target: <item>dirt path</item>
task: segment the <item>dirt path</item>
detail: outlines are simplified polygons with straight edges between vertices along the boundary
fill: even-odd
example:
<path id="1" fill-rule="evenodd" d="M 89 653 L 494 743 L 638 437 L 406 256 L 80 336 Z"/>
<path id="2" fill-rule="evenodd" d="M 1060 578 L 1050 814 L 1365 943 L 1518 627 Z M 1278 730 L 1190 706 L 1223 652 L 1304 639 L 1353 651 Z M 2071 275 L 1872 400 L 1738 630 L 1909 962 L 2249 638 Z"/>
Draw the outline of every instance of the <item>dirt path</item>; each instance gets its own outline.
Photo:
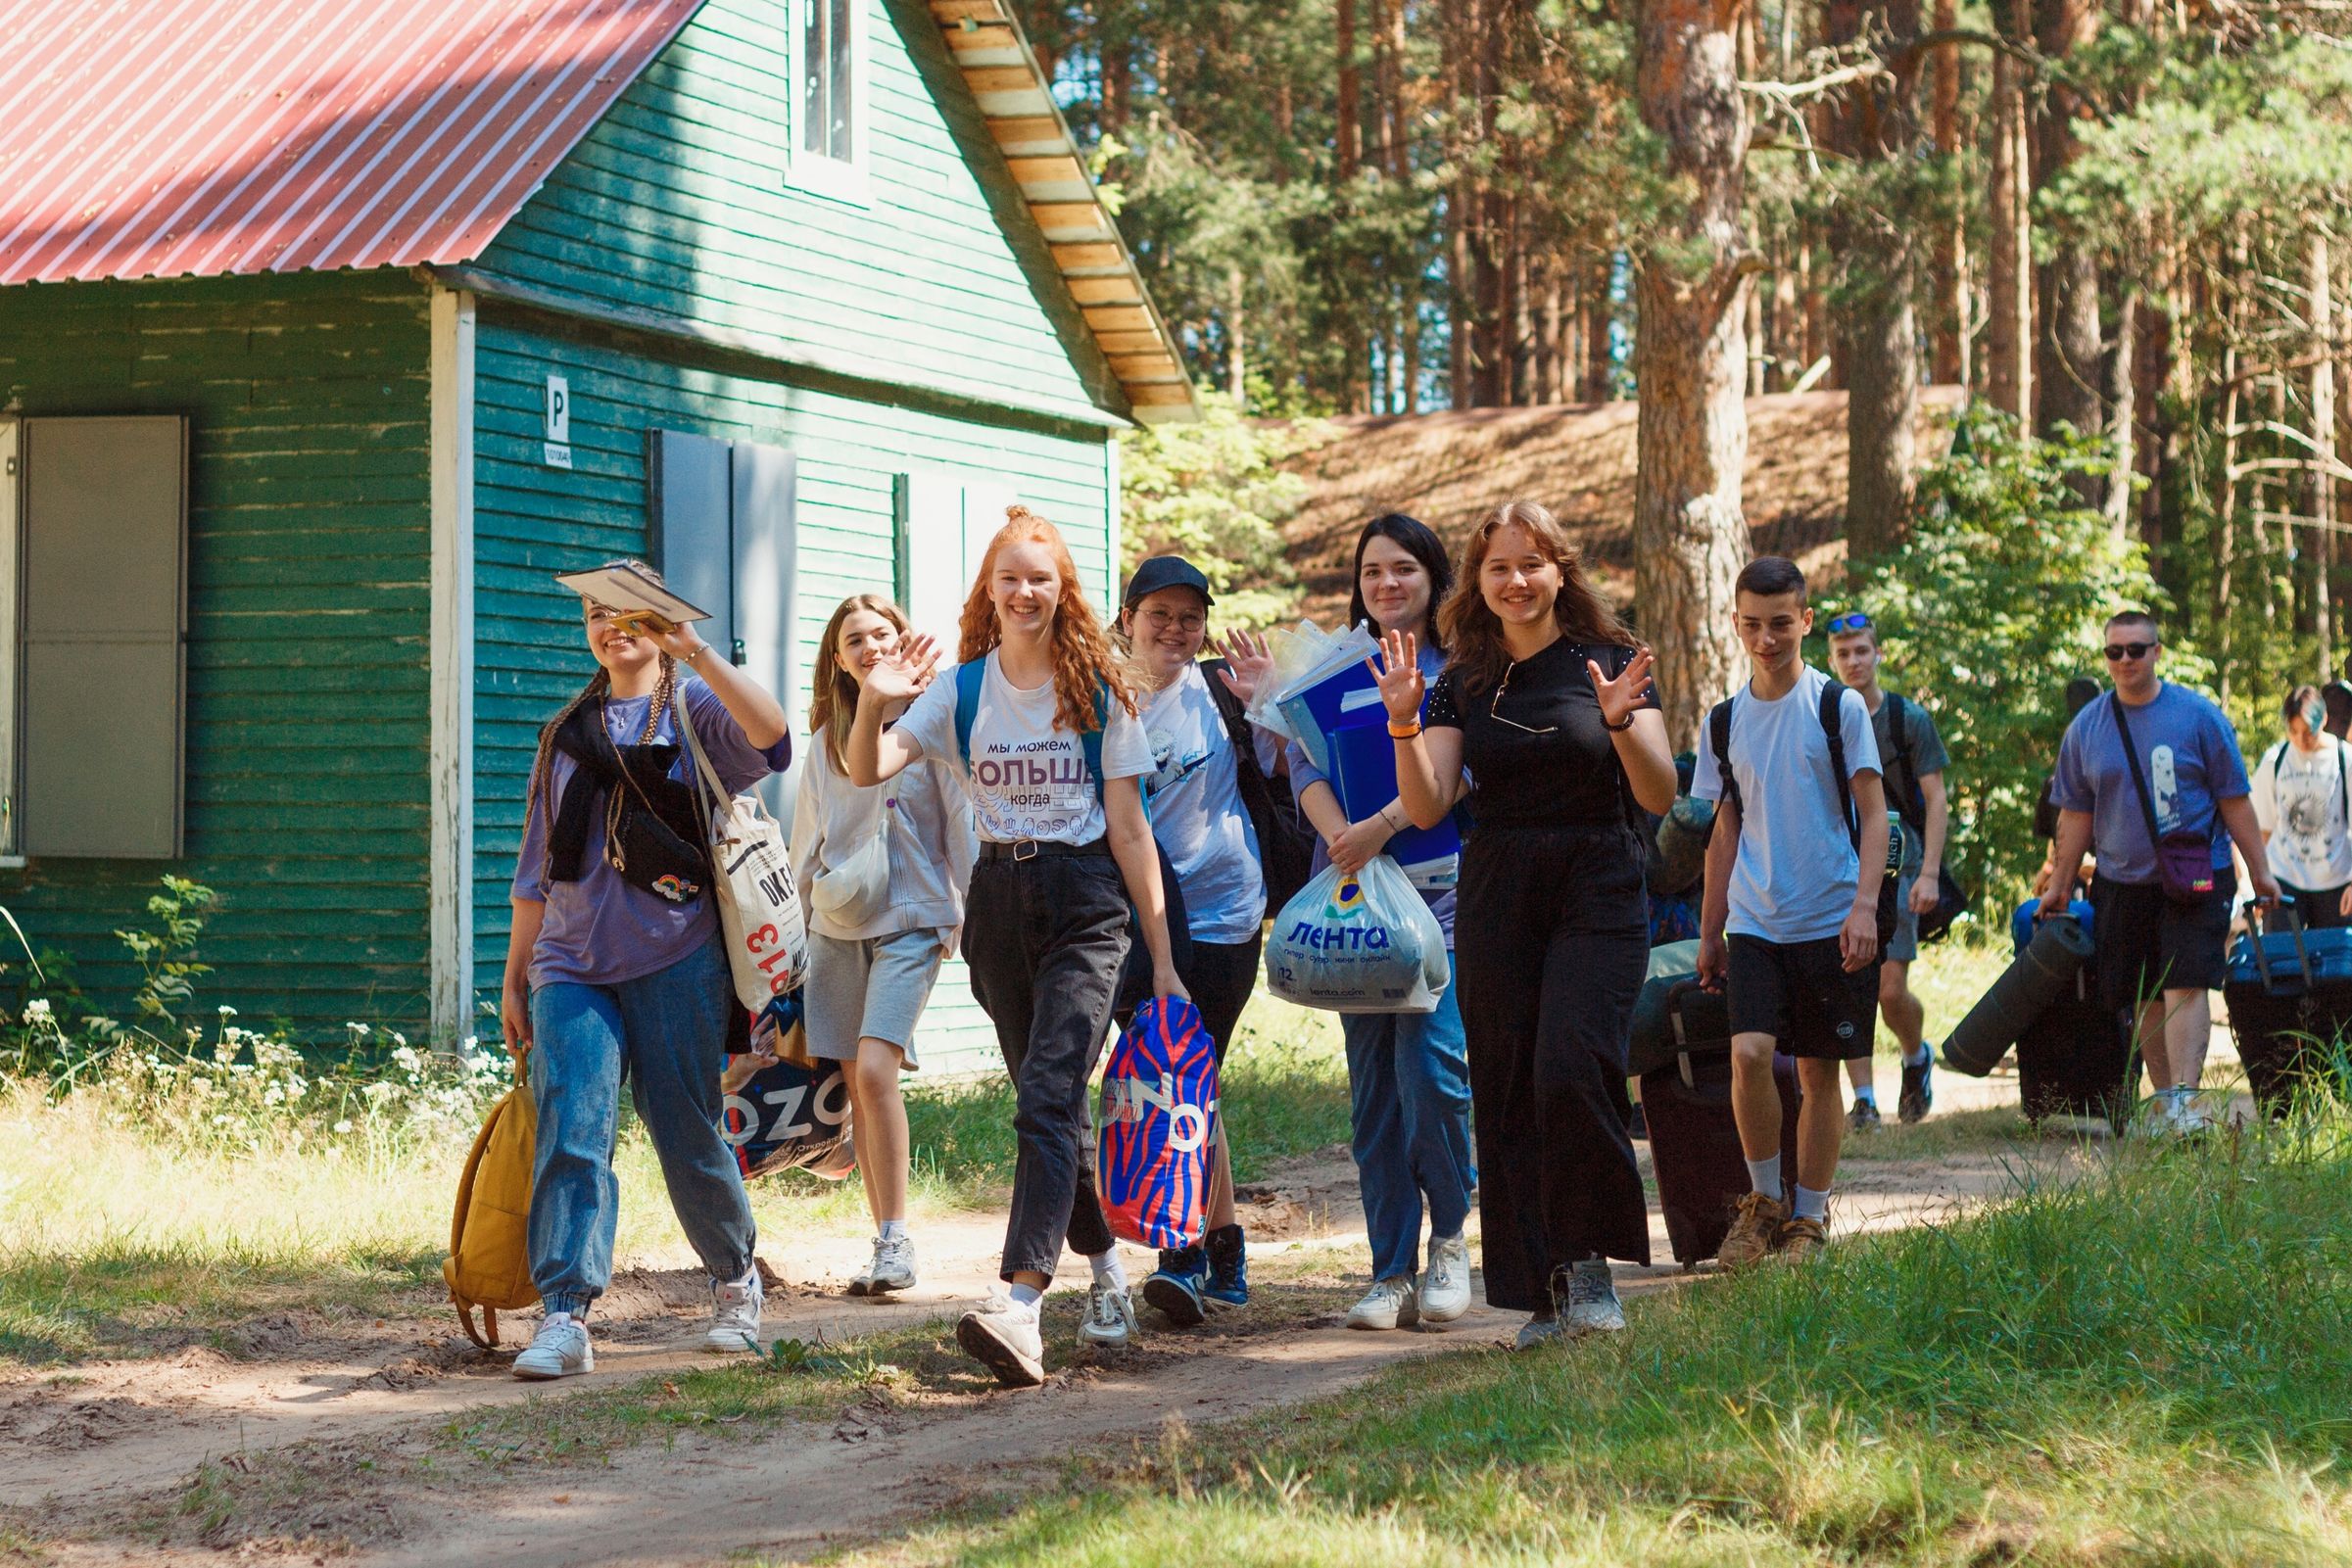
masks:
<path id="1" fill-rule="evenodd" d="M 207 1560 L 233 1544 L 246 1556 L 307 1561 L 324 1547 L 365 1563 L 706 1563 L 742 1551 L 799 1556 L 948 1503 L 1018 1464 L 1150 1436 L 1167 1420 L 1221 1420 L 1327 1394 L 1407 1356 L 1508 1341 L 1519 1319 L 1480 1307 L 1445 1332 L 1365 1335 L 1339 1327 L 1339 1310 L 1362 1279 L 1363 1235 L 1352 1165 L 1339 1154 L 1296 1163 L 1252 1192 L 1244 1214 L 1261 1266 L 1281 1292 L 1192 1336 L 1152 1333 L 1128 1355 L 1078 1363 L 1035 1394 L 961 1391 L 849 1404 L 832 1428 L 797 1420 L 754 1438 L 696 1434 L 626 1448 L 606 1466 L 544 1476 L 529 1467 L 445 1479 L 430 1464 L 448 1427 L 470 1413 L 539 1399 L 556 1424 L 565 1399 L 678 1367 L 719 1364 L 693 1345 L 707 1306 L 699 1276 L 682 1269 L 630 1269 L 599 1307 L 598 1376 L 552 1386 L 520 1384 L 439 1317 L 333 1323 L 283 1316 L 253 1324 L 239 1360 L 206 1348 L 158 1360 L 101 1363 L 0 1385 L 0 1471 L 10 1502 L 42 1501 L 18 1518 L 69 1536 L 42 1549 L 58 1562 Z M 889 1304 L 864 1304 L 837 1294 L 865 1252 L 857 1237 L 803 1238 L 779 1257 L 765 1326 L 770 1337 L 837 1340 L 943 1316 L 984 1295 L 992 1282 L 1002 1221 L 978 1214 L 923 1227 L 924 1291 Z M 302 1501 L 256 1522 L 253 1534 L 129 1544 L 100 1525 L 183 1491 L 200 1461 L 233 1456 L 236 1465 L 299 1445 Z M 1853 1159 L 1841 1173 L 1840 1231 L 1876 1230 L 1949 1214 L 2008 1185 L 2014 1157 L 1982 1150 L 1919 1161 Z M 1940 1110 L 2013 1100 L 2013 1084 L 1953 1084 Z M 1684 1275 L 1671 1265 L 1617 1271 L 1626 1292 L 1664 1289 Z M 320 1480 L 357 1468 L 372 1472 L 353 1486 Z M 1654 1255 L 1669 1256 L 1654 1213 Z"/>

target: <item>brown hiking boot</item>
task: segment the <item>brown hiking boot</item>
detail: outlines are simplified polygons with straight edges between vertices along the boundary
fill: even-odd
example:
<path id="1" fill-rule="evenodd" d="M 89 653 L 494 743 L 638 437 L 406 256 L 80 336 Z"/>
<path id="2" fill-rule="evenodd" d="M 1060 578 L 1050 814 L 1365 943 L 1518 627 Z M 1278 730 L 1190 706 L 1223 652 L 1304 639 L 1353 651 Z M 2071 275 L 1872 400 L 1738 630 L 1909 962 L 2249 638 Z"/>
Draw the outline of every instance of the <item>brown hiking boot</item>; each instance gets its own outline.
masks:
<path id="1" fill-rule="evenodd" d="M 1716 1255 L 1717 1262 L 1725 1268 L 1738 1268 L 1756 1263 L 1772 1251 L 1789 1213 L 1786 1202 L 1752 1191 L 1737 1200 L 1732 1224 Z"/>
<path id="2" fill-rule="evenodd" d="M 1800 1216 L 1790 1218 L 1780 1226 L 1774 1250 L 1794 1260 L 1802 1260 L 1817 1255 L 1826 1245 L 1825 1223 L 1819 1219 Z"/>

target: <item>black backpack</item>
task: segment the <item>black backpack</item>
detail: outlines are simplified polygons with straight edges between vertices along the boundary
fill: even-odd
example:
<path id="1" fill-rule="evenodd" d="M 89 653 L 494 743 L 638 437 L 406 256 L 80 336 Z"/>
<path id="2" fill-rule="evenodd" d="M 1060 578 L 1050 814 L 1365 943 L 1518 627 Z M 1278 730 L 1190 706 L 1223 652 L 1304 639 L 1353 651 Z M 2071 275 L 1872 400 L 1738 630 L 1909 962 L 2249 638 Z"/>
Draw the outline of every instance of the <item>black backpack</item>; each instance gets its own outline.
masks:
<path id="1" fill-rule="evenodd" d="M 1275 917 L 1308 880 L 1317 834 L 1299 813 L 1289 788 L 1277 785 L 1259 766 L 1252 728 L 1240 701 L 1220 678 L 1230 667 L 1223 658 L 1202 661 L 1202 673 L 1235 751 L 1238 789 L 1259 842 L 1269 918 Z"/>
<path id="2" fill-rule="evenodd" d="M 1846 689 L 1836 680 L 1826 680 L 1817 706 L 1817 717 L 1827 741 L 1835 790 L 1852 846 L 1860 852 L 1860 823 L 1845 756 L 1839 708 Z M 1710 740 L 1716 758 L 1722 797 L 1740 811 L 1744 828 L 1747 816 L 1729 758 L 1733 699 L 1727 697 L 1710 709 L 1708 724 Z M 1877 902 L 1878 936 L 1882 952 L 1899 925 L 1898 887 L 1901 847 L 1898 834 L 1890 836 L 1887 873 L 1882 877 Z"/>

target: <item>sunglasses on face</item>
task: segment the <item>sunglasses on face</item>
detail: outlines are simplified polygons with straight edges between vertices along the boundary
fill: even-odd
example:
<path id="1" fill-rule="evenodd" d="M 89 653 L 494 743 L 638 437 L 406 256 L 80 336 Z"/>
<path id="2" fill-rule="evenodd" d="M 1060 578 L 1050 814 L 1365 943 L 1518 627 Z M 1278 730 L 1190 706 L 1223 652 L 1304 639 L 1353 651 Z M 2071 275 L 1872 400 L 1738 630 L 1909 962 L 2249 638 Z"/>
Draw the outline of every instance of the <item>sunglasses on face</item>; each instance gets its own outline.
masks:
<path id="1" fill-rule="evenodd" d="M 1826 632 L 1832 636 L 1872 630 L 1872 621 L 1866 612 L 1848 612 L 1830 618 L 1826 624 Z"/>
<path id="2" fill-rule="evenodd" d="M 2136 661 L 2146 656 L 2150 651 L 2159 646 L 2159 642 L 2151 641 L 2107 644 L 2104 649 L 2105 658 L 2111 662 L 2130 660 Z"/>

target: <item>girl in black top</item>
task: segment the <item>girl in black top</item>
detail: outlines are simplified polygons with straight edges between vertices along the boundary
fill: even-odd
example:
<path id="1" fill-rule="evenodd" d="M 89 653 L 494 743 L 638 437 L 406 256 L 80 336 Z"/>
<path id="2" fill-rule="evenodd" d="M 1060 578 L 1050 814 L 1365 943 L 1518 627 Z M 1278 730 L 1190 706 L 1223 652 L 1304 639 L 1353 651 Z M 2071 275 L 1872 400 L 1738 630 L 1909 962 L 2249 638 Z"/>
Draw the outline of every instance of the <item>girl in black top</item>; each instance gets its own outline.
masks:
<path id="1" fill-rule="evenodd" d="M 1440 783 L 1470 773 L 1474 829 L 1465 846 L 1457 914 L 1456 979 L 1466 1030 L 1479 1169 L 1485 1285 L 1490 1305 L 1532 1313 L 1518 1344 L 1624 1327 L 1607 1259 L 1650 1260 L 1646 1201 L 1629 1136 L 1625 1074 L 1632 1008 L 1646 973 L 1648 940 L 1642 847 L 1628 818 L 1633 804 L 1660 814 L 1672 805 L 1677 780 L 1650 681 L 1652 657 L 1591 590 L 1567 536 L 1542 505 L 1517 500 L 1497 509 L 1466 541 L 1455 589 L 1440 618 L 1452 654 L 1419 721 L 1422 679 L 1410 635 L 1384 638 L 1380 686 L 1396 746 L 1401 797 L 1416 824 L 1434 826 L 1452 802 Z"/>

